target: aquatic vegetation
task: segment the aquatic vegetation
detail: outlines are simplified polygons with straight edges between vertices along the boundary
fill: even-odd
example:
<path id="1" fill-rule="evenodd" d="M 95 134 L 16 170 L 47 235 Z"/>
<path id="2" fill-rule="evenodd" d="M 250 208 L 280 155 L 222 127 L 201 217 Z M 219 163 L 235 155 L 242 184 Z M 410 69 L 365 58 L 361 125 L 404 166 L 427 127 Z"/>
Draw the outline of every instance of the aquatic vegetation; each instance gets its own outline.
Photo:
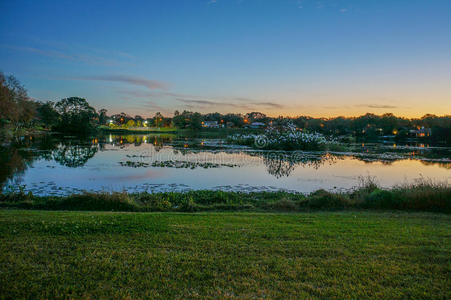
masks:
<path id="1" fill-rule="evenodd" d="M 282 150 L 324 150 L 328 149 L 328 145 L 338 145 L 338 142 L 332 139 L 326 138 L 323 134 L 316 132 L 310 132 L 298 130 L 291 122 L 286 125 L 278 127 L 270 127 L 262 134 L 240 134 L 229 136 L 227 140 L 230 143 L 250 146 L 261 149 Z"/>
<path id="2" fill-rule="evenodd" d="M 211 168 L 230 167 L 236 167 L 239 165 L 235 164 L 221 163 L 203 162 L 172 160 L 168 160 L 166 161 L 154 161 L 151 163 L 131 161 L 119 162 L 121 166 L 134 167 L 132 168 L 147 167 L 152 167 L 175 168 L 184 168 L 191 169 L 202 168 L 207 169 Z"/>
<path id="3" fill-rule="evenodd" d="M 122 161 L 118 163 L 122 166 L 137 168 L 142 167 L 147 167 L 151 164 L 143 162 L 128 161 L 122 162 Z"/>
<path id="4" fill-rule="evenodd" d="M 154 167 L 158 167 L 179 168 L 185 168 L 194 169 L 199 167 L 202 168 L 207 169 L 211 168 L 228 167 L 236 167 L 239 165 L 235 164 L 220 163 L 204 162 L 180 161 L 181 160 L 169 160 L 167 161 L 156 161 L 152 162 L 151 166 Z"/>

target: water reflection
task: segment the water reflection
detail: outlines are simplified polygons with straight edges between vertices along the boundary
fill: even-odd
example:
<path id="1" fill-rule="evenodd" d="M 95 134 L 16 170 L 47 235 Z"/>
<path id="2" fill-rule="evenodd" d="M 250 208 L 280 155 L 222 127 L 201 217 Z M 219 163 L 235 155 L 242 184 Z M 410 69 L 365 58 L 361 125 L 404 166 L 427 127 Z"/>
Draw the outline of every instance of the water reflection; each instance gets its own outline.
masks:
<path id="1" fill-rule="evenodd" d="M 4 188 L 6 183 L 15 185 L 25 177 L 24 182 L 30 181 L 26 174 L 32 174 L 34 185 L 39 180 L 47 181 L 51 173 L 56 179 L 68 169 L 62 170 L 59 166 L 76 169 L 86 166 L 91 160 L 96 161 L 91 169 L 87 169 L 79 179 L 81 188 L 89 187 L 89 181 L 102 180 L 110 184 L 115 184 L 111 178 L 109 182 L 106 175 L 114 172 L 130 179 L 156 177 L 166 174 L 165 181 L 181 183 L 191 180 L 190 176 L 196 177 L 196 169 L 205 173 L 209 181 L 221 184 L 226 175 L 240 183 L 247 183 L 251 177 L 260 177 L 269 175 L 262 184 L 268 185 L 277 183 L 281 186 L 286 178 L 300 175 L 299 169 L 314 171 L 326 168 L 346 160 L 346 165 L 338 164 L 332 174 L 339 176 L 341 172 L 355 162 L 365 162 L 354 167 L 357 175 L 365 174 L 366 170 L 361 167 L 384 166 L 388 171 L 395 162 L 421 161 L 422 166 L 451 170 L 451 148 L 420 147 L 422 145 L 407 145 L 359 144 L 349 148 L 348 152 L 310 152 L 256 151 L 248 148 L 232 147 L 225 147 L 221 140 L 188 138 L 168 134 L 166 135 L 106 135 L 86 140 L 62 139 L 50 136 L 39 139 L 25 138 L 13 144 L 0 146 L 0 188 Z M 230 169 L 241 168 L 232 175 Z M 417 164 L 415 172 L 422 172 Z M 96 173 L 101 164 L 103 171 Z M 186 173 L 181 169 L 185 169 L 193 173 Z M 35 165 L 39 167 L 30 171 Z M 142 174 L 146 168 L 150 170 Z"/>
<path id="2" fill-rule="evenodd" d="M 24 173 L 27 168 L 32 164 L 34 158 L 31 154 L 26 151 L 20 151 L 19 148 L 11 147 L 5 147 L 1 146 L 0 149 L 0 188 L 4 189 L 4 184 L 15 176 L 19 176 Z"/>
<path id="3" fill-rule="evenodd" d="M 59 144 L 56 149 L 52 151 L 52 156 L 54 160 L 63 166 L 74 168 L 83 166 L 90 159 L 96 154 L 98 150 L 98 146 L 94 144 L 95 145 L 84 144 L 86 145 L 80 144 L 74 144 L 70 143 L 68 144 Z"/>
<path id="4" fill-rule="evenodd" d="M 170 144 L 176 136 L 171 134 L 153 135 L 141 135 L 137 134 L 129 135 L 118 135 L 110 134 L 100 137 L 98 140 L 103 143 L 106 143 L 112 145 L 117 145 L 122 147 L 126 147 L 131 145 L 136 146 L 140 146 L 144 144 L 152 144 L 155 148 L 156 151 L 160 150 L 165 144 Z"/>
<path id="5" fill-rule="evenodd" d="M 299 152 L 264 152 L 253 154 L 260 157 L 261 157 L 264 164 L 268 173 L 278 178 L 290 175 L 295 168 L 299 166 L 312 168 L 317 169 L 322 165 L 326 163 L 332 164 L 337 158 L 336 156 L 328 154 L 322 154 L 316 155 L 308 153 Z"/>

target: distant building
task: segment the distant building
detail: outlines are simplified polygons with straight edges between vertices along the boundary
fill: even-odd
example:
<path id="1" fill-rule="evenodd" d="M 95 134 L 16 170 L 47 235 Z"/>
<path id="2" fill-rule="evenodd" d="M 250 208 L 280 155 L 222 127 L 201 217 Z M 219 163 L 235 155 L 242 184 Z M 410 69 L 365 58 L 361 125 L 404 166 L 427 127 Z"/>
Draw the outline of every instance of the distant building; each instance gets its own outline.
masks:
<path id="1" fill-rule="evenodd" d="M 202 127 L 207 128 L 218 128 L 220 127 L 217 121 L 205 121 L 203 122 L 202 123 Z"/>
<path id="2" fill-rule="evenodd" d="M 427 137 L 431 136 L 432 132 L 433 131 L 429 128 L 420 127 L 422 128 L 413 129 L 415 130 L 410 130 L 409 133 L 411 136 L 420 137 Z"/>
<path id="3" fill-rule="evenodd" d="M 251 123 L 249 127 L 255 129 L 262 128 L 266 127 L 266 124 L 261 122 L 255 122 Z"/>

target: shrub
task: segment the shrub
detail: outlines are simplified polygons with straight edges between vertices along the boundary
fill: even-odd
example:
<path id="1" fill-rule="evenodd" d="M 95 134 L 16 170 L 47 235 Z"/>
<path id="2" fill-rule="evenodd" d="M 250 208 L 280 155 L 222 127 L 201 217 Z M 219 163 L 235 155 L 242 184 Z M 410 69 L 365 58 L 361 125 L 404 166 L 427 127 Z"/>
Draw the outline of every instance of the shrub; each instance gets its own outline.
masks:
<path id="1" fill-rule="evenodd" d="M 363 205 L 366 208 L 372 208 L 383 209 L 392 208 L 390 209 L 398 208 L 398 205 L 395 205 L 394 200 L 393 194 L 391 191 L 383 190 L 377 188 L 377 189 L 373 190 L 366 198 Z"/>
<path id="2" fill-rule="evenodd" d="M 180 207 L 179 210 L 185 212 L 194 212 L 198 210 L 198 207 L 194 201 L 195 200 L 191 197 L 187 197 L 189 198 L 184 198 Z"/>
<path id="3" fill-rule="evenodd" d="M 169 201 L 169 197 L 165 194 L 156 194 L 143 193 L 135 195 L 136 202 L 145 207 L 149 210 L 152 211 L 167 211 L 171 209 L 172 205 L 171 201 Z"/>
<path id="4" fill-rule="evenodd" d="M 350 203 L 348 198 L 344 195 L 339 193 L 332 193 L 322 189 L 314 192 L 309 195 L 305 204 L 308 208 L 317 209 L 342 209 L 348 207 Z"/>

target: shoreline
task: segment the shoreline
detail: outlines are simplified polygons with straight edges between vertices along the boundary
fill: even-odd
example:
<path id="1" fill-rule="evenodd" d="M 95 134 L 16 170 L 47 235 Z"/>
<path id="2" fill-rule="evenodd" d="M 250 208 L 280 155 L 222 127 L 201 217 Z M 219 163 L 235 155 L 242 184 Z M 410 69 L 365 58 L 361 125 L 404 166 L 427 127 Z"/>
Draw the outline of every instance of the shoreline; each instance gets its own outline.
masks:
<path id="1" fill-rule="evenodd" d="M 451 213 L 451 185 L 446 182 L 435 182 L 424 180 L 389 188 L 381 188 L 370 178 L 362 179 L 361 185 L 347 191 L 328 191 L 320 189 L 308 194 L 299 193 L 288 191 L 267 191 L 249 192 L 210 190 L 195 190 L 180 192 L 135 193 L 119 192 L 84 192 L 63 196 L 37 196 L 25 191 L 13 191 L 0 193 L 0 208 L 7 209 L 60 210 L 114 211 L 152 212 L 156 211 L 171 212 L 243 211 L 254 212 L 298 212 L 321 211 L 378 210 L 431 212 Z"/>

